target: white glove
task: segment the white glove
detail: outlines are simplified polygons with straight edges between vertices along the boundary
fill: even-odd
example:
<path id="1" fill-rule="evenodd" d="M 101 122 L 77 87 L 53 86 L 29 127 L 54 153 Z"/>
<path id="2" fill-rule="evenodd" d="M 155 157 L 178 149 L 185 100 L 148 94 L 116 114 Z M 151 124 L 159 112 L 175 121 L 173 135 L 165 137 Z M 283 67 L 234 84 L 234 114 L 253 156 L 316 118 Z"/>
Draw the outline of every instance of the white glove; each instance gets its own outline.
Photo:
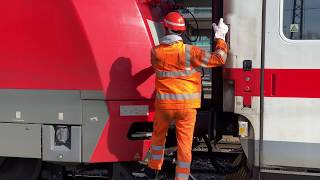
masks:
<path id="1" fill-rule="evenodd" d="M 215 33 L 215 39 L 217 39 L 217 38 L 225 40 L 225 37 L 229 30 L 228 26 L 223 22 L 223 18 L 221 18 L 218 25 L 217 26 L 214 22 L 212 25 Z"/>

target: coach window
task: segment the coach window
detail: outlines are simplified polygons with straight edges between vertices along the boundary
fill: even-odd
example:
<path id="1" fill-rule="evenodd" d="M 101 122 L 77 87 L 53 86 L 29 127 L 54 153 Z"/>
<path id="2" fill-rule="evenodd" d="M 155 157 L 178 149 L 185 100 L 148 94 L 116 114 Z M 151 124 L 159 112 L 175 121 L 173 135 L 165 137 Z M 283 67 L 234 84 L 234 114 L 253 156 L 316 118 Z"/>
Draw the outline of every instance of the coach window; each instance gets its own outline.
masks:
<path id="1" fill-rule="evenodd" d="M 285 36 L 289 39 L 298 40 L 305 40 L 320 39 L 320 0 L 284 0 L 283 9 L 283 32 Z"/>

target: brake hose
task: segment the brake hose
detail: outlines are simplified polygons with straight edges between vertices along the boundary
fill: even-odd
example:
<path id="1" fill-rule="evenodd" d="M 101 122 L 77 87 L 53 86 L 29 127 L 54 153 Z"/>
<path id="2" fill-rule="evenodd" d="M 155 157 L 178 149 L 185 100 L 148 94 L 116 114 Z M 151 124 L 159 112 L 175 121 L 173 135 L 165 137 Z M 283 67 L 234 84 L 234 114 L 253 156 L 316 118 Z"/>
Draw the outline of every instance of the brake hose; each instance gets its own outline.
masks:
<path id="1" fill-rule="evenodd" d="M 187 39 L 191 42 L 197 42 L 200 35 L 199 27 L 198 22 L 193 13 L 188 9 L 184 7 L 182 7 L 180 8 L 188 12 L 193 18 L 196 24 L 197 29 L 196 27 L 196 29 L 197 35 L 195 39 L 193 41 L 189 36 L 185 35 Z"/>
<path id="2" fill-rule="evenodd" d="M 191 15 L 194 20 L 196 24 L 196 30 L 197 34 L 195 39 L 193 40 L 187 35 L 185 33 L 185 37 L 191 42 L 197 42 L 200 36 L 200 34 L 199 25 L 197 20 L 193 13 L 188 9 L 187 8 L 182 6 L 178 6 L 178 5 L 176 1 L 177 0 L 173 0 L 174 4 L 175 4 L 174 9 L 177 10 L 181 9 L 186 11 Z"/>
<path id="3" fill-rule="evenodd" d="M 219 174 L 224 174 L 222 175 L 231 174 L 237 172 L 241 167 L 243 164 L 245 160 L 244 155 L 242 155 L 240 163 L 236 165 L 223 165 L 220 163 L 218 161 L 214 156 L 213 154 L 213 150 L 209 139 L 207 136 L 203 136 L 203 138 L 208 149 L 208 153 L 209 159 L 211 163 L 216 169 Z"/>

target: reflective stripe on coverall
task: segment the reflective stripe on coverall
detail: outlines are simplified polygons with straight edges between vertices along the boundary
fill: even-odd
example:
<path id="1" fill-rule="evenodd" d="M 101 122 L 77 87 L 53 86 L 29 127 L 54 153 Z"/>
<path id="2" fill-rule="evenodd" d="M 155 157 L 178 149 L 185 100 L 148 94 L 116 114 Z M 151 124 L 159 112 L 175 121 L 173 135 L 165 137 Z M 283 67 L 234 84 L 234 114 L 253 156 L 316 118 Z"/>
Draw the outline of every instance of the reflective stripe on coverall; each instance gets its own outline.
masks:
<path id="1" fill-rule="evenodd" d="M 154 128 L 151 143 L 151 157 L 148 166 L 153 169 L 160 170 L 163 162 L 163 158 L 166 134 L 170 123 L 175 122 L 176 126 L 176 133 L 178 145 L 178 160 L 176 166 L 176 180 L 187 180 L 189 176 L 191 159 L 191 153 L 193 134 L 196 118 L 196 108 L 199 108 L 201 103 L 201 67 L 214 67 L 224 65 L 227 54 L 227 45 L 222 39 L 216 39 L 216 47 L 214 53 L 209 53 L 204 51 L 198 47 L 184 44 L 179 36 L 169 35 L 175 39 L 171 42 L 166 40 L 165 42 L 152 49 L 151 55 L 152 65 L 156 73 L 156 98 L 155 105 L 156 109 L 154 121 Z"/>

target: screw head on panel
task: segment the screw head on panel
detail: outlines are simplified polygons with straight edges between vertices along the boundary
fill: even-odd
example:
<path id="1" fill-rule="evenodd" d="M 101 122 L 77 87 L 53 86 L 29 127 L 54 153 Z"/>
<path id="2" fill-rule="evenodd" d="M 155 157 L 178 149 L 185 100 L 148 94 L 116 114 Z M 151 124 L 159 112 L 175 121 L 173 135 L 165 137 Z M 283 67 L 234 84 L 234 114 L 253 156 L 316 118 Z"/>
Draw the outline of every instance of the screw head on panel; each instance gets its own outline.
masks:
<path id="1" fill-rule="evenodd" d="M 58 156 L 58 160 L 64 159 L 63 158 L 63 154 L 59 154 Z"/>

